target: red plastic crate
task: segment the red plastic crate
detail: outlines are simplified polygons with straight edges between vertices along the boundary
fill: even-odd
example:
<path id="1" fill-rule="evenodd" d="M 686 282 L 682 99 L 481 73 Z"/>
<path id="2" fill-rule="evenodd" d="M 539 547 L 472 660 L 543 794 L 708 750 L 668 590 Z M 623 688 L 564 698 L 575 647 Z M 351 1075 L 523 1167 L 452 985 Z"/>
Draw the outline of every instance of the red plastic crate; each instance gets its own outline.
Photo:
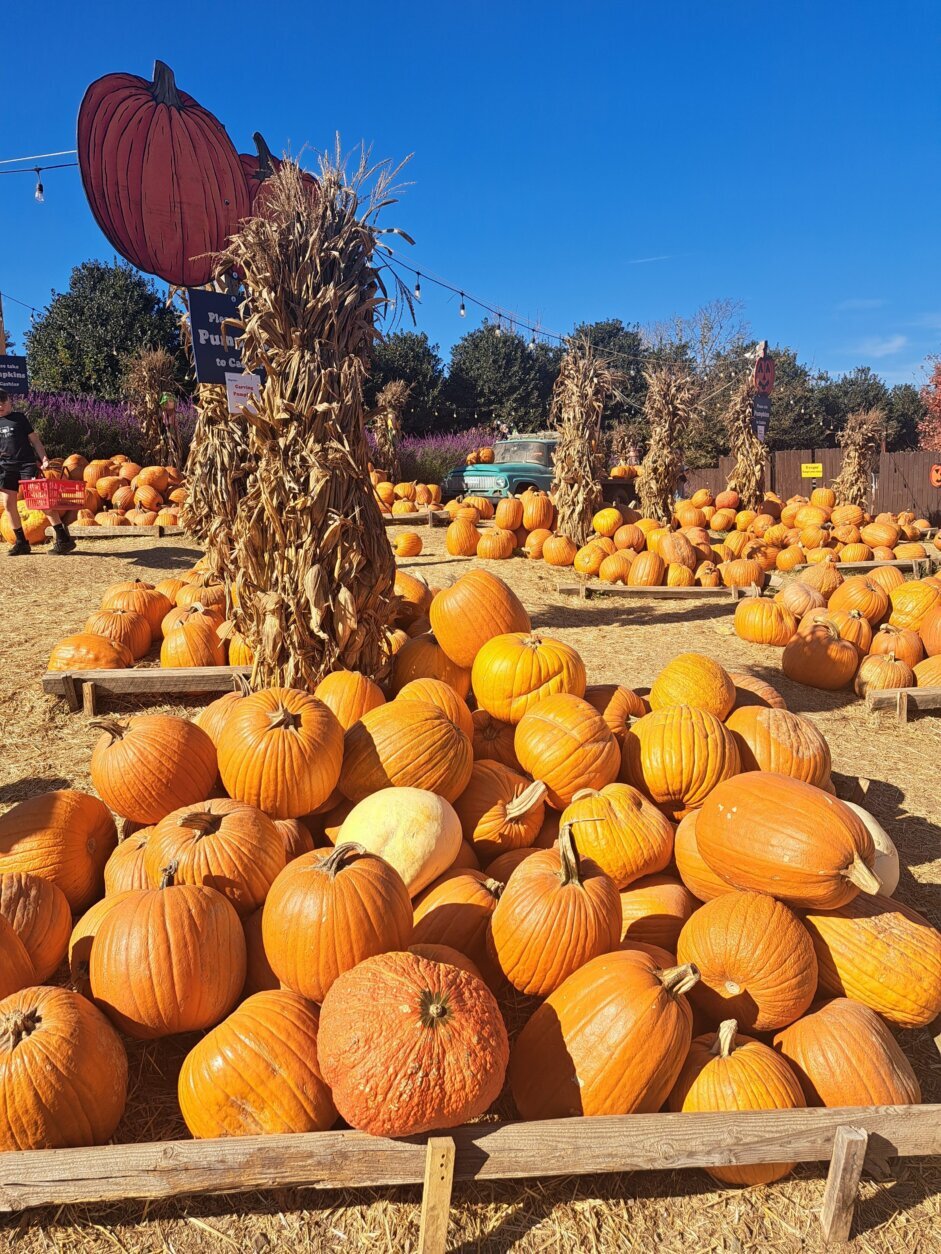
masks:
<path id="1" fill-rule="evenodd" d="M 20 481 L 19 492 L 25 504 L 31 509 L 46 510 L 75 509 L 83 506 L 85 499 L 85 484 L 76 481 L 40 478 Z"/>

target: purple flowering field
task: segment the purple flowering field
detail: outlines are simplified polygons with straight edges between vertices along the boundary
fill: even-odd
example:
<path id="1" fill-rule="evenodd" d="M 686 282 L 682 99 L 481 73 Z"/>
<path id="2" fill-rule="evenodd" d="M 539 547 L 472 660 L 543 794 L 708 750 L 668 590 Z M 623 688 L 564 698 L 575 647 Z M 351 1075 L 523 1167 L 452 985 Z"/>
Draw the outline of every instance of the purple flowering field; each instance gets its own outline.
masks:
<path id="1" fill-rule="evenodd" d="M 24 408 L 43 441 L 50 457 L 64 457 L 75 451 L 90 459 L 122 453 L 137 462 L 145 459 L 137 424 L 122 404 L 85 396 L 32 392 L 27 396 Z M 403 479 L 438 484 L 453 467 L 463 463 L 468 452 L 480 446 L 492 444 L 493 434 L 487 427 L 476 427 L 469 430 L 404 437 L 400 445 Z M 181 404 L 178 411 L 181 433 L 187 448 L 193 433 L 196 412 L 191 405 Z"/>

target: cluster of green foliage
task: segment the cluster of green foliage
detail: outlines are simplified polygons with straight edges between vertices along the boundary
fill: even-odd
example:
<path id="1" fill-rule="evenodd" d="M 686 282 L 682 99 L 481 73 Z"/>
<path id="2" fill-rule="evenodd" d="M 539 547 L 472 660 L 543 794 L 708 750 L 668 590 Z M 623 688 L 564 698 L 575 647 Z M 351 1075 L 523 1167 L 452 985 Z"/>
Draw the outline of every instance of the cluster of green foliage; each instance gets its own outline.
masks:
<path id="1" fill-rule="evenodd" d="M 544 429 L 562 348 L 531 340 L 506 326 L 485 322 L 454 343 L 447 363 L 425 333 L 397 330 L 375 346 L 366 400 L 370 405 L 386 382 L 399 378 L 412 386 L 402 425 L 406 434 L 419 435 L 475 427 L 529 431 Z M 32 384 L 39 391 L 89 395 L 108 400 L 122 399 L 122 382 L 128 358 L 141 348 L 163 346 L 180 356 L 180 378 L 185 378 L 177 315 L 160 296 L 151 281 L 125 264 L 89 261 L 73 269 L 68 291 L 56 295 L 26 336 Z M 612 318 L 574 327 L 622 372 L 620 395 L 609 402 L 604 418 L 605 430 L 618 433 L 618 445 L 646 445 L 644 370 L 667 362 L 686 363 L 701 380 L 699 416 L 685 436 L 684 457 L 690 467 L 711 465 L 727 450 L 722 414 L 732 387 L 753 360 L 755 344 L 737 301 L 713 301 L 691 317 L 644 329 Z M 777 365 L 768 442 L 770 449 L 833 447 L 848 415 L 858 409 L 881 407 L 887 412 L 887 446 L 891 450 L 917 447 L 929 411 L 924 394 L 908 383 L 889 387 L 867 366 L 834 378 L 802 363 L 793 349 L 779 344 L 770 348 Z"/>

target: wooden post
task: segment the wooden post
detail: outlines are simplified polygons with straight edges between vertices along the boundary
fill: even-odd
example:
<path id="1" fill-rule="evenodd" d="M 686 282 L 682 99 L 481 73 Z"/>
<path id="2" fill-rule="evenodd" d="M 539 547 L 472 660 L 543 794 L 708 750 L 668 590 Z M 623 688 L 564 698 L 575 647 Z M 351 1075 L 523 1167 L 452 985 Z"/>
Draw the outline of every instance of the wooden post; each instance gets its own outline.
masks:
<path id="1" fill-rule="evenodd" d="M 89 681 L 82 685 L 82 704 L 84 714 L 89 717 L 94 717 L 98 714 L 97 703 L 97 689 L 94 681 Z"/>
<path id="2" fill-rule="evenodd" d="M 900 689 L 897 696 L 896 710 L 897 720 L 900 724 L 907 724 L 909 717 L 909 705 L 908 694 L 906 690 Z"/>
<path id="3" fill-rule="evenodd" d="M 837 1128 L 834 1136 L 832 1156 L 825 1187 L 820 1219 L 825 1243 L 843 1242 L 848 1241 L 853 1219 L 858 1189 L 868 1144 L 868 1133 L 864 1130 L 847 1125 L 843 1125 Z"/>
<path id="4" fill-rule="evenodd" d="M 419 1254 L 445 1254 L 447 1247 L 447 1232 L 455 1162 L 456 1149 L 454 1140 L 449 1137 L 432 1137 L 427 1141 L 419 1242 Z"/>

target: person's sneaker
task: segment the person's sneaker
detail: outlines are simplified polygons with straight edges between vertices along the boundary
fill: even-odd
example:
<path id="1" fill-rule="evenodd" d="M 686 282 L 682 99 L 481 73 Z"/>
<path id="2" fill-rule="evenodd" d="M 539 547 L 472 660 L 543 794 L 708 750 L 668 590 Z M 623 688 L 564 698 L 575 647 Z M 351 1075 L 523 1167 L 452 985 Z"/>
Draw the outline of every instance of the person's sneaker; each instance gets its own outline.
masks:
<path id="1" fill-rule="evenodd" d="M 71 536 L 66 536 L 62 537 L 56 537 L 51 547 L 51 552 L 58 555 L 65 555 L 74 551 L 76 547 L 76 543 Z"/>
<path id="2" fill-rule="evenodd" d="M 24 538 L 18 538 L 8 550 L 8 555 L 13 556 L 26 555 L 31 553 L 31 547 L 28 541 Z"/>

